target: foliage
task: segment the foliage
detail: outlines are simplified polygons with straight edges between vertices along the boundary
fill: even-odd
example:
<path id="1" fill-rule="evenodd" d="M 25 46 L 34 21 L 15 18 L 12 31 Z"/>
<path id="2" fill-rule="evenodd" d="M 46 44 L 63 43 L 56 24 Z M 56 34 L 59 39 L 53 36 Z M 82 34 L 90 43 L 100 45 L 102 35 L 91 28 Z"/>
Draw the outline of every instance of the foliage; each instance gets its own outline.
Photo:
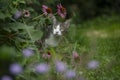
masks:
<path id="1" fill-rule="evenodd" d="M 42 9 L 42 4 L 38 1 L 34 0 L 33 1 L 29 0 L 13 0 L 15 1 L 9 0 L 1 0 L 0 3 L 1 7 L 0 12 L 0 45 L 7 44 L 5 45 L 14 46 L 17 48 L 21 48 L 27 44 L 28 47 L 28 44 L 35 41 L 36 40 L 40 39 L 42 35 L 42 28 L 46 26 L 48 26 L 48 24 L 51 24 L 48 17 L 46 18 L 42 13 L 41 14 L 42 10 L 41 8 L 40 10 L 40 6 Z M 39 10 L 39 11 L 38 13 L 35 9 L 37 8 L 32 7 L 32 4 L 36 5 L 37 3 Z M 33 41 L 30 41 L 31 40 Z"/>

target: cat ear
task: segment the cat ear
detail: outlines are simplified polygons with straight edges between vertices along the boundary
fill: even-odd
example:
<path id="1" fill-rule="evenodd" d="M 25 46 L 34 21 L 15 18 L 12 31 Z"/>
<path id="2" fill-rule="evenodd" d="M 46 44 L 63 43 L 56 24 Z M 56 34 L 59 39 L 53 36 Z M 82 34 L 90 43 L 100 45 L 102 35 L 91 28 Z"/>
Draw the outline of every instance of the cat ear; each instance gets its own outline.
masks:
<path id="1" fill-rule="evenodd" d="M 54 15 L 51 17 L 53 24 L 54 26 L 57 22 L 56 17 Z"/>
<path id="2" fill-rule="evenodd" d="M 69 28 L 71 20 L 72 19 L 67 19 L 69 20 L 67 20 L 62 24 L 67 28 Z"/>

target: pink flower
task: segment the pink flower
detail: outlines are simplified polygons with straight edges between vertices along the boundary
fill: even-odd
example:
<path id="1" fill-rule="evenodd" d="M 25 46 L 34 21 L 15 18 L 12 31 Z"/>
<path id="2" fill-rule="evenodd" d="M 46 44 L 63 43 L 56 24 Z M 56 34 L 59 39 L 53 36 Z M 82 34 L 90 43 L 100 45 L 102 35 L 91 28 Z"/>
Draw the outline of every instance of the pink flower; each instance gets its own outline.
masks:
<path id="1" fill-rule="evenodd" d="M 46 6 L 47 5 L 42 5 L 42 10 L 45 15 L 47 15 L 52 13 L 52 9 Z"/>
<path id="2" fill-rule="evenodd" d="M 45 53 L 42 55 L 42 58 L 46 59 L 50 59 L 51 57 L 51 53 L 49 52 Z"/>
<path id="3" fill-rule="evenodd" d="M 57 5 L 58 10 L 57 8 L 57 13 L 63 18 L 65 18 L 67 13 L 66 14 L 66 9 L 65 9 L 61 4 Z"/>
<path id="4" fill-rule="evenodd" d="M 75 51 L 73 51 L 73 58 L 78 58 L 79 56 L 77 52 Z"/>

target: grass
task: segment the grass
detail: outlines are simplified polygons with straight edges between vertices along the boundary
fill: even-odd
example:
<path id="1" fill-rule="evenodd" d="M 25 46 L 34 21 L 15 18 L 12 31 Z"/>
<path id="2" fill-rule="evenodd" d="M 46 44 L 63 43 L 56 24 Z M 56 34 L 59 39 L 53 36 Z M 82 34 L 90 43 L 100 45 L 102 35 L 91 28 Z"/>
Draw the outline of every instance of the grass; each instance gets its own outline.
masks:
<path id="1" fill-rule="evenodd" d="M 67 39 L 71 42 L 69 43 L 73 43 L 77 42 L 76 52 L 77 50 L 80 56 L 81 61 L 80 62 L 82 66 L 79 66 L 80 70 L 84 72 L 83 73 L 82 75 L 84 75 L 86 79 L 91 80 L 119 80 L 120 78 L 120 68 L 119 63 L 120 65 L 120 58 L 119 60 L 120 54 L 120 25 L 119 20 L 120 22 L 120 17 L 118 16 L 113 16 L 109 17 L 101 17 L 97 18 L 94 20 L 89 21 L 79 25 L 71 25 L 71 27 L 68 34 Z M 85 67 L 89 60 L 96 60 L 100 62 L 100 65 L 98 69 L 91 71 L 93 70 L 86 70 L 86 68 Z M 79 64 L 78 62 L 77 64 Z M 74 44 L 73 45 L 74 47 Z"/>

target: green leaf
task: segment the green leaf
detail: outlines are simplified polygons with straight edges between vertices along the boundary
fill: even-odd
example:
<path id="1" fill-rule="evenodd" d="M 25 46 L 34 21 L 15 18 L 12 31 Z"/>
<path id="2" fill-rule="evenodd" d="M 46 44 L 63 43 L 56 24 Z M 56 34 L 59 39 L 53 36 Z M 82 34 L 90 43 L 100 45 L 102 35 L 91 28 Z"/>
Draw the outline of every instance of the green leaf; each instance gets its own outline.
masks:
<path id="1" fill-rule="evenodd" d="M 26 2 L 23 0 L 19 0 L 19 3 L 21 3 L 25 4 Z"/>
<path id="2" fill-rule="evenodd" d="M 1 12 L 0 13 L 0 19 L 5 19 L 6 15 Z"/>
<path id="3" fill-rule="evenodd" d="M 15 52 L 14 48 L 6 46 L 2 46 L 1 48 L 0 46 L 0 59 L 10 58 L 12 56 L 13 57 L 14 56 L 16 52 Z"/>
<path id="4" fill-rule="evenodd" d="M 11 11 L 12 14 L 15 14 L 18 10 L 16 8 L 12 8 Z"/>
<path id="5" fill-rule="evenodd" d="M 39 30 L 33 30 L 30 32 L 32 37 L 34 41 L 41 39 L 43 33 Z"/>
<path id="6" fill-rule="evenodd" d="M 9 28 L 10 28 L 15 31 L 19 30 L 20 29 L 26 30 L 25 29 L 25 27 L 26 25 L 22 23 L 16 22 L 18 23 L 11 23 L 9 24 Z"/>

